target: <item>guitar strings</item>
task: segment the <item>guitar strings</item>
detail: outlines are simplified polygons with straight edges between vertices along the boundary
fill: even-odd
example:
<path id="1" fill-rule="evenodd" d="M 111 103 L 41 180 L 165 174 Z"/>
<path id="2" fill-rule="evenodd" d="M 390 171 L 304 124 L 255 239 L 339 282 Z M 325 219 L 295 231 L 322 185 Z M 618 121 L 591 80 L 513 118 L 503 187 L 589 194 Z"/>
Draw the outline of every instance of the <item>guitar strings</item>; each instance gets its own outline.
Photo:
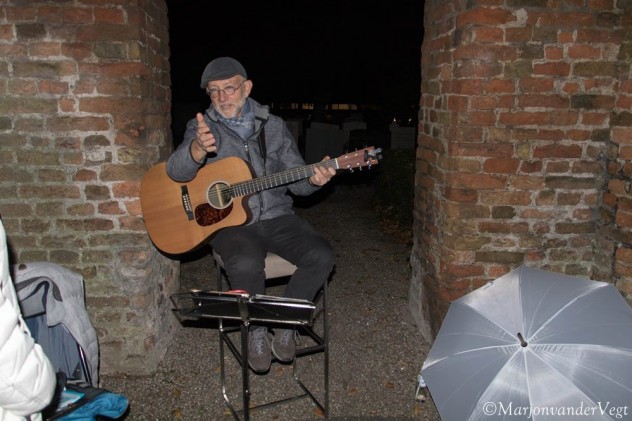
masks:
<path id="1" fill-rule="evenodd" d="M 335 158 L 318 163 L 302 167 L 294 168 L 278 173 L 257 178 L 243 181 L 230 185 L 226 185 L 218 189 L 213 189 L 209 190 L 209 198 L 212 203 L 216 203 L 219 198 L 224 198 L 228 194 L 232 197 L 237 197 L 263 190 L 267 188 L 275 187 L 293 182 L 305 178 L 309 177 L 314 174 L 314 166 L 317 165 L 335 168 L 336 162 Z"/>
<path id="2" fill-rule="evenodd" d="M 265 189 L 275 187 L 293 182 L 314 175 L 314 166 L 323 166 L 338 169 L 337 157 L 309 165 L 290 169 L 277 173 L 235 183 L 236 184 L 222 186 L 218 189 L 209 189 L 209 199 L 210 203 L 217 203 L 220 198 L 226 198 L 227 194 L 232 198 L 242 196 L 264 190 Z M 367 164 L 367 162 L 362 160 L 360 164 Z M 354 156 L 361 156 L 357 152 Z"/>

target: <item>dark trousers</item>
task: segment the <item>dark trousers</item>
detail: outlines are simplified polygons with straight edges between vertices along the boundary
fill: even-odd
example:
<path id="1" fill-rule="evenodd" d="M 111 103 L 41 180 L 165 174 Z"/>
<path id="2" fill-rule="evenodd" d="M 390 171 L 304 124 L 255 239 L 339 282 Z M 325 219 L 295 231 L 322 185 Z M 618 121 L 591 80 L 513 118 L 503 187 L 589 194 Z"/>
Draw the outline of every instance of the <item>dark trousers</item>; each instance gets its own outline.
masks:
<path id="1" fill-rule="evenodd" d="M 284 296 L 288 298 L 306 299 L 312 301 L 327 280 L 335 264 L 335 255 L 329 243 L 315 231 L 309 223 L 296 215 L 286 215 L 272 219 L 259 221 L 249 225 L 225 228 L 217 232 L 211 241 L 211 245 L 224 261 L 224 268 L 232 289 L 244 289 L 250 294 L 265 294 L 265 283 L 264 260 L 267 252 L 272 252 L 294 264 L 298 268 L 287 284 Z"/>

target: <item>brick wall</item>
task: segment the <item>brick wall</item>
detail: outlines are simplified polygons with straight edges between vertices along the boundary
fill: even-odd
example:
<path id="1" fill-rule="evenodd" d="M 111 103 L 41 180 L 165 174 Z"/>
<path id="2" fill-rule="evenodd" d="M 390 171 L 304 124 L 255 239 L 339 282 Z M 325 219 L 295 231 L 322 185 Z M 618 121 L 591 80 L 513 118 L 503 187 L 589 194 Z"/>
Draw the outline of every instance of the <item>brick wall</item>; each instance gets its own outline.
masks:
<path id="1" fill-rule="evenodd" d="M 632 0 L 493 0 L 463 1 L 426 0 L 422 60 L 421 106 L 417 158 L 414 224 L 415 241 L 411 257 L 413 272 L 410 306 L 426 338 L 434 336 L 451 301 L 522 264 L 568 274 L 614 282 L 624 294 L 632 294 L 632 206 L 630 187 L 632 180 L 632 86 L 630 65 L 632 57 Z"/>
<path id="2" fill-rule="evenodd" d="M 59 263 L 82 274 L 86 282 L 87 307 L 99 336 L 101 355 L 101 371 L 147 372 L 153 370 L 164 353 L 177 323 L 170 313 L 168 295 L 177 288 L 178 266 L 157 254 L 149 241 L 141 218 L 138 195 L 140 179 L 150 165 L 164 158 L 170 149 L 170 89 L 167 9 L 164 0 L 68 0 L 64 1 L 8 0 L 0 5 L 0 210 L 16 262 L 47 261 Z"/>

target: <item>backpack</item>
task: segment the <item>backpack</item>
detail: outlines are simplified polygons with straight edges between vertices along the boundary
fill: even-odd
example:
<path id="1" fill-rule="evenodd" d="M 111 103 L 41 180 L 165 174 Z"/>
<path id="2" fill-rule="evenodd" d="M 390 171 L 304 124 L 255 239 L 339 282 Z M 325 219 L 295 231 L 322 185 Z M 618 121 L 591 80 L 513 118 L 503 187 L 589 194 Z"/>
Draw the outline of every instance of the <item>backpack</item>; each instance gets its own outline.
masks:
<path id="1" fill-rule="evenodd" d="M 14 283 L 23 317 L 35 341 L 40 344 L 51 362 L 56 372 L 63 372 L 67 379 L 81 380 L 95 387 L 98 385 L 98 344 L 96 332 L 91 323 L 85 305 L 83 277 L 57 264 L 46 262 L 33 262 L 14 266 Z"/>
<path id="2" fill-rule="evenodd" d="M 113 420 L 124 414 L 128 407 L 128 401 L 126 397 L 98 387 L 98 345 L 96 332 L 91 323 L 85 305 L 83 277 L 57 264 L 45 262 L 33 262 L 13 266 L 14 282 L 22 315 L 35 341 L 40 345 L 51 362 L 57 374 L 57 388 L 51 403 L 42 413 L 45 420 L 71 421 L 76 420 L 96 420 L 101 415 Z"/>

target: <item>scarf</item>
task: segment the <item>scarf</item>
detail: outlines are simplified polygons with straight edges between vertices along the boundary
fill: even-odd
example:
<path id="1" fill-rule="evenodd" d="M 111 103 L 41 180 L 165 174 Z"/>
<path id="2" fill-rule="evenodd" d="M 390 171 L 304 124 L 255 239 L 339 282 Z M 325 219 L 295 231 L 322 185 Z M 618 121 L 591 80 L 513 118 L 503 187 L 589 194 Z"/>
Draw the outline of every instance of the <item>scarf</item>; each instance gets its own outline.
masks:
<path id="1" fill-rule="evenodd" d="M 213 109 L 215 115 L 219 121 L 225 124 L 238 134 L 243 140 L 246 140 L 254 134 L 255 126 L 255 116 L 250 106 L 249 101 L 246 101 L 243 109 L 241 115 L 233 118 L 227 118 L 221 115 L 217 110 Z"/>

